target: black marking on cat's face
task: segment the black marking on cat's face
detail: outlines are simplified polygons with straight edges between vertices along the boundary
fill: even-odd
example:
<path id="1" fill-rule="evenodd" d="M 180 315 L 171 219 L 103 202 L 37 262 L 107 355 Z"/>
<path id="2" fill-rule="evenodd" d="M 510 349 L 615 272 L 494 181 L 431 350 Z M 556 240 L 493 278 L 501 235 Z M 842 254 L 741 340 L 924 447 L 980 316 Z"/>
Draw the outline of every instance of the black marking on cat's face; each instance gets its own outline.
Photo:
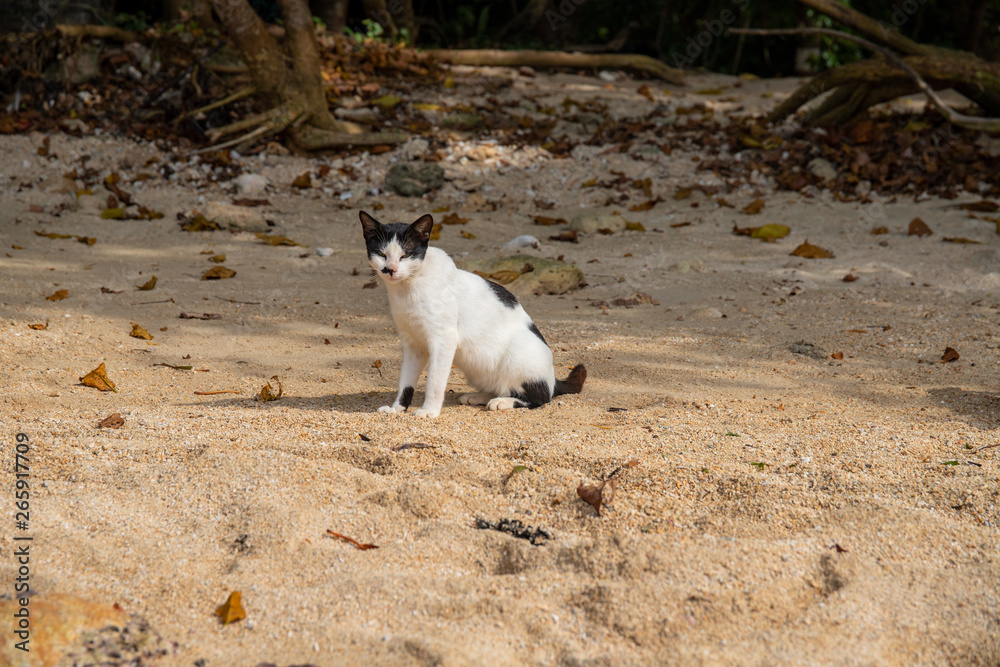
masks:
<path id="1" fill-rule="evenodd" d="M 543 343 L 547 345 L 547 343 L 543 336 L 535 324 L 531 322 L 528 327 L 530 331 L 538 337 Z"/>
<path id="2" fill-rule="evenodd" d="M 512 293 L 502 286 L 484 278 L 487 284 L 494 293 L 498 300 L 505 306 L 514 310 L 518 305 L 518 300 Z"/>
<path id="3" fill-rule="evenodd" d="M 400 398 L 400 405 L 406 410 L 411 404 L 414 392 L 414 387 L 406 387 L 403 391 L 402 395 Z"/>
<path id="4" fill-rule="evenodd" d="M 524 404 L 518 407 L 526 407 L 534 409 L 546 404 L 551 401 L 551 393 L 548 385 L 545 381 L 539 380 L 522 383 L 521 391 L 515 391 L 511 392 L 511 396 Z"/>
<path id="5" fill-rule="evenodd" d="M 383 224 L 362 210 L 359 215 L 363 228 L 368 257 L 383 256 L 386 248 L 393 240 L 397 241 L 402 249 L 404 258 L 419 260 L 424 259 L 433 222 L 432 216 L 424 215 L 412 224 L 399 223 Z"/>

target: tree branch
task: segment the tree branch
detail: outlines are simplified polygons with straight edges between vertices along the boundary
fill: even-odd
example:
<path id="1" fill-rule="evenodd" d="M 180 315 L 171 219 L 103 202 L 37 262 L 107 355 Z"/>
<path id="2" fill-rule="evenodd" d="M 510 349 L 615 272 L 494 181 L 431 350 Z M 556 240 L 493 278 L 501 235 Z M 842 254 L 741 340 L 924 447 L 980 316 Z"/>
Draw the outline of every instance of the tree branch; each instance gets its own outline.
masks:
<path id="1" fill-rule="evenodd" d="M 933 106 L 950 122 L 963 128 L 992 132 L 1000 131 L 1000 118 L 979 118 L 962 114 L 949 107 L 911 66 L 893 52 L 866 39 L 840 31 L 820 28 L 798 28 L 781 30 L 745 29 L 730 29 L 729 32 L 735 34 L 764 35 L 780 35 L 821 34 L 854 42 L 885 57 L 896 66 L 905 72 L 928 98 Z"/>

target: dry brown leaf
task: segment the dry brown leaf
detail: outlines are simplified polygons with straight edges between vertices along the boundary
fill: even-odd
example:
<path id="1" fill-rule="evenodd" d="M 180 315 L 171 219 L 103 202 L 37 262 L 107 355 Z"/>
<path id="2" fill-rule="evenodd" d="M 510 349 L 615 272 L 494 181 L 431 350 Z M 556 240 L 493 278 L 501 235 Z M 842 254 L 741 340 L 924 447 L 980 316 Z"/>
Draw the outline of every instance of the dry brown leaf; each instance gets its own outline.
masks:
<path id="1" fill-rule="evenodd" d="M 522 275 L 520 272 L 508 270 L 489 273 L 476 271 L 475 273 L 488 280 L 501 285 L 507 285 L 518 279 Z"/>
<path id="2" fill-rule="evenodd" d="M 212 262 L 218 264 L 223 263 L 226 259 L 226 254 L 217 254 L 207 259 Z"/>
<path id="3" fill-rule="evenodd" d="M 841 360 L 845 357 L 844 356 L 843 352 L 837 352 L 831 354 L 831 358 L 835 359 L 836 360 Z"/>
<path id="4" fill-rule="evenodd" d="M 789 255 L 811 259 L 826 258 L 833 258 L 834 254 L 826 249 L 810 244 L 806 241 L 793 250 Z"/>
<path id="5" fill-rule="evenodd" d="M 642 232 L 646 231 L 644 225 L 640 222 L 632 222 L 626 221 L 626 230 L 631 231 L 638 231 Z"/>
<path id="6" fill-rule="evenodd" d="M 143 284 L 135 287 L 137 290 L 148 291 L 154 289 L 157 283 L 157 278 L 154 274 L 148 281 Z"/>
<path id="7" fill-rule="evenodd" d="M 750 203 L 742 209 L 745 214 L 752 215 L 759 214 L 764 207 L 766 203 L 761 199 L 755 199 Z"/>
<path id="8" fill-rule="evenodd" d="M 57 291 L 51 295 L 47 296 L 45 300 L 54 301 L 52 302 L 60 301 L 68 297 L 68 290 L 63 289 Z"/>
<path id="9" fill-rule="evenodd" d="M 49 323 L 48 319 L 44 324 L 38 323 L 26 325 L 31 329 L 36 330 L 47 330 Z"/>
<path id="10" fill-rule="evenodd" d="M 300 244 L 283 235 L 271 235 L 261 232 L 256 232 L 255 236 L 266 244 L 273 246 L 294 246 L 305 247 Z"/>
<path id="11" fill-rule="evenodd" d="M 97 244 L 97 239 L 93 237 L 75 236 L 74 238 L 79 242 L 91 246 Z"/>
<path id="12" fill-rule="evenodd" d="M 996 202 L 988 200 L 980 200 L 982 201 L 963 204 L 959 205 L 961 209 L 972 212 L 984 212 L 988 213 L 1000 210 L 1000 205 Z"/>
<path id="13" fill-rule="evenodd" d="M 212 280 L 227 279 L 236 275 L 236 272 L 226 267 L 220 265 L 206 271 L 201 278 L 203 280 Z"/>
<path id="14" fill-rule="evenodd" d="M 475 239 L 476 235 L 463 229 L 462 231 L 461 229 L 461 235 L 463 238 L 470 239 Z"/>
<path id="15" fill-rule="evenodd" d="M 692 224 L 689 220 L 684 222 L 676 223 L 671 224 L 670 227 L 673 228 L 679 228 L 689 226 Z"/>
<path id="16" fill-rule="evenodd" d="M 312 187 L 311 174 L 308 172 L 304 172 L 295 178 L 291 184 L 292 187 L 300 189 L 308 189 Z"/>
<path id="17" fill-rule="evenodd" d="M 108 378 L 105 367 L 105 363 L 102 362 L 98 367 L 79 379 L 82 384 L 103 391 L 112 391 L 118 393 L 115 384 Z"/>
<path id="18" fill-rule="evenodd" d="M 267 402 L 276 400 L 282 396 L 283 388 L 277 375 L 270 377 L 278 386 L 277 392 L 275 395 L 269 381 L 262 387 L 255 399 L 261 402 Z"/>
<path id="19" fill-rule="evenodd" d="M 250 207 L 267 206 L 271 204 L 268 199 L 260 199 L 242 198 L 242 199 L 233 199 L 233 205 L 244 207 Z"/>
<path id="20" fill-rule="evenodd" d="M 644 84 L 637 89 L 637 93 L 648 99 L 650 102 L 655 101 L 651 91 L 648 85 Z"/>
<path id="21" fill-rule="evenodd" d="M 858 276 L 855 275 L 851 273 L 847 273 L 842 279 L 843 282 L 853 282 L 858 280 Z"/>
<path id="22" fill-rule="evenodd" d="M 643 203 L 631 206 L 629 210 L 634 212 L 647 211 L 651 209 L 658 203 L 662 201 L 661 197 L 657 197 Z"/>
<path id="23" fill-rule="evenodd" d="M 602 504 L 609 503 L 614 499 L 616 481 L 612 478 L 604 481 L 597 485 L 590 486 L 582 485 L 578 485 L 577 492 L 580 498 L 595 508 L 598 516 L 601 516 L 601 508 Z"/>
<path id="24" fill-rule="evenodd" d="M 871 235 L 884 235 L 889 233 L 888 228 L 883 226 L 878 226 L 872 228 L 870 232 Z"/>
<path id="25" fill-rule="evenodd" d="M 684 200 L 688 198 L 693 194 L 694 188 L 690 187 L 681 187 L 676 190 L 674 194 L 674 199 L 678 201 Z"/>
<path id="26" fill-rule="evenodd" d="M 152 340 L 153 336 L 149 334 L 147 330 L 141 326 L 135 323 L 131 323 L 132 325 L 132 329 L 129 335 L 132 337 L 147 340 Z"/>
<path id="27" fill-rule="evenodd" d="M 100 428 L 120 429 L 124 424 L 126 420 L 118 413 L 113 413 L 113 414 L 100 421 L 97 426 Z"/>
<path id="28" fill-rule="evenodd" d="M 949 346 L 946 348 L 940 361 L 944 363 L 952 362 L 957 361 L 960 357 L 959 353 L 953 348 Z"/>
<path id="29" fill-rule="evenodd" d="M 47 238 L 52 239 L 65 239 L 72 238 L 72 235 L 65 234 L 49 233 L 45 233 L 35 230 L 34 233 L 38 236 Z"/>
<path id="30" fill-rule="evenodd" d="M 429 236 L 429 240 L 439 240 L 441 232 L 443 228 L 442 223 L 434 223 L 432 226 L 431 232 Z"/>
<path id="31" fill-rule="evenodd" d="M 549 240 L 564 242 L 579 243 L 578 232 L 575 230 L 567 230 L 559 233 L 558 235 L 550 236 Z"/>
<path id="32" fill-rule="evenodd" d="M 458 213 L 450 213 L 442 218 L 441 221 L 442 224 L 452 225 L 461 224 L 465 224 L 471 219 L 459 217 Z"/>
<path id="33" fill-rule="evenodd" d="M 960 244 L 980 244 L 980 241 L 973 240 L 961 237 L 946 237 L 941 240 L 944 242 L 948 242 Z"/>
<path id="34" fill-rule="evenodd" d="M 246 618 L 246 614 L 241 603 L 241 594 L 238 590 L 231 593 L 227 601 L 216 609 L 215 615 L 219 617 L 223 626 Z"/>
<path id="35" fill-rule="evenodd" d="M 928 236 L 934 233 L 925 222 L 921 218 L 917 217 L 910 222 L 908 229 L 908 235 L 913 236 L 915 235 L 921 237 Z"/>
<path id="36" fill-rule="evenodd" d="M 213 221 L 208 221 L 203 215 L 199 214 L 190 219 L 179 214 L 181 221 L 181 230 L 188 232 L 196 232 L 221 230 L 221 226 L 217 223 Z"/>
<path id="37" fill-rule="evenodd" d="M 568 224 L 568 221 L 562 218 L 549 217 L 545 216 L 532 216 L 536 224 L 545 226 L 562 225 Z"/>

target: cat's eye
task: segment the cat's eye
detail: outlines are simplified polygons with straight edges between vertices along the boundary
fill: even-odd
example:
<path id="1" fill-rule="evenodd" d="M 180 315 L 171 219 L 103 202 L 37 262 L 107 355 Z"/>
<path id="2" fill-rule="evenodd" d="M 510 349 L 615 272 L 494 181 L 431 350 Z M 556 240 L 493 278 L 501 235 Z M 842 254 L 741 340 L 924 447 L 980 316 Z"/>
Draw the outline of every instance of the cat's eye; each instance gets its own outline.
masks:
<path id="1" fill-rule="evenodd" d="M 383 258 L 387 257 L 386 256 L 385 253 L 380 251 L 376 251 L 375 254 L 380 257 Z"/>
<path id="2" fill-rule="evenodd" d="M 408 258 L 412 256 L 412 253 L 404 253 L 401 255 L 401 259 L 403 259 Z"/>

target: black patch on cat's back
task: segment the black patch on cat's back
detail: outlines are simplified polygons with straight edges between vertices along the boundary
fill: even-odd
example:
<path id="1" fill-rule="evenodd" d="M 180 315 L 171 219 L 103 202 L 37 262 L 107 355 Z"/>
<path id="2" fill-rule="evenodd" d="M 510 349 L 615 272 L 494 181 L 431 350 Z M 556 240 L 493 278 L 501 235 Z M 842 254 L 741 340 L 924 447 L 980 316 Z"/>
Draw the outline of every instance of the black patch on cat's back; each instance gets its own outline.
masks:
<path id="1" fill-rule="evenodd" d="M 513 398 L 517 399 L 526 405 L 529 409 L 534 409 L 546 404 L 551 401 L 551 393 L 548 385 L 545 381 L 539 380 L 522 383 L 521 391 L 515 391 L 511 392 Z"/>
<path id="2" fill-rule="evenodd" d="M 535 324 L 531 322 L 528 327 L 529 331 L 530 331 L 535 335 L 547 346 L 547 342 Z"/>
<path id="3" fill-rule="evenodd" d="M 494 282 L 484 278 L 485 281 L 499 301 L 507 308 L 514 309 L 519 305 L 517 298 L 508 290 L 502 286 Z"/>
<path id="4" fill-rule="evenodd" d="M 400 404 L 404 409 L 408 409 L 411 404 L 414 393 L 414 388 L 409 386 L 404 389 L 400 398 Z"/>

